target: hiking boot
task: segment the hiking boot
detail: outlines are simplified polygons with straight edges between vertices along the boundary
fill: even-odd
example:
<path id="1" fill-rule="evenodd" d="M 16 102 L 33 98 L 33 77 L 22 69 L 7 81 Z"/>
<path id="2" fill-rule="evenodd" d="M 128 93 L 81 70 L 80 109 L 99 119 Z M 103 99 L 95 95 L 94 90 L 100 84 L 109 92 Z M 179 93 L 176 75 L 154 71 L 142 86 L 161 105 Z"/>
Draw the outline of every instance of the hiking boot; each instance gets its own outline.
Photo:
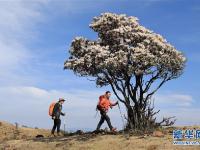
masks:
<path id="1" fill-rule="evenodd" d="M 97 129 L 92 132 L 96 134 L 102 133 L 101 132 L 101 130 L 99 129 Z"/>
<path id="2" fill-rule="evenodd" d="M 117 128 L 112 128 L 111 132 L 112 131 L 113 132 L 117 132 Z"/>
<path id="3" fill-rule="evenodd" d="M 58 138 L 59 137 L 64 135 L 61 133 L 57 133 Z"/>

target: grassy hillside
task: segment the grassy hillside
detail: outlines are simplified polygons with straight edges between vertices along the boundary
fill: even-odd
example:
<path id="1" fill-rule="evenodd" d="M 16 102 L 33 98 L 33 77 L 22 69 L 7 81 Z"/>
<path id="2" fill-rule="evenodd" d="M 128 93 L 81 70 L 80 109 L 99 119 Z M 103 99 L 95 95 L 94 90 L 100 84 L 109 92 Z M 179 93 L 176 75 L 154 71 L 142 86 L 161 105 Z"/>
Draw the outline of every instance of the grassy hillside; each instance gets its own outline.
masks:
<path id="1" fill-rule="evenodd" d="M 102 134 L 87 134 L 77 135 L 79 134 L 57 137 L 55 138 L 50 136 L 50 131 L 41 129 L 21 128 L 16 129 L 15 126 L 1 121 L 0 126 L 0 150 L 29 150 L 27 149 L 36 150 L 127 150 L 157 150 L 170 150 L 194 149 L 199 150 L 200 148 L 199 146 L 176 146 L 172 145 L 172 137 L 170 128 L 163 131 L 162 132 L 158 131 L 153 134 L 149 135 L 135 135 L 129 136 L 131 135 L 118 134 L 114 135 Z M 44 135 L 44 138 L 36 138 L 35 136 L 39 134 Z"/>
<path id="2" fill-rule="evenodd" d="M 34 138 L 36 135 L 41 134 L 42 134 L 47 137 L 48 135 L 49 137 L 49 132 L 48 130 L 40 129 L 29 128 L 27 127 L 22 127 L 16 128 L 16 126 L 8 123 L 6 122 L 0 122 L 0 141 L 1 143 L 9 140 L 16 140 L 27 139 Z"/>

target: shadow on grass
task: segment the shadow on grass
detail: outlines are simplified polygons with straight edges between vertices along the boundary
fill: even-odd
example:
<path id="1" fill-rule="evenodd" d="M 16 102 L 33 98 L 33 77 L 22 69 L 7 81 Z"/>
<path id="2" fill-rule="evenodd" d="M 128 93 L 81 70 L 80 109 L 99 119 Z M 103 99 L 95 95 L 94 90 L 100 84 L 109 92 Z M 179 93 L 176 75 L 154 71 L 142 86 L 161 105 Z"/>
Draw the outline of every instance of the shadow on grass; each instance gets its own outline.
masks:
<path id="1" fill-rule="evenodd" d="M 105 132 L 101 132 L 101 131 L 99 132 L 84 132 L 86 133 L 80 132 L 70 133 L 63 135 L 65 136 L 51 137 L 42 137 L 31 139 L 30 140 L 37 142 L 64 142 L 73 140 L 78 141 L 86 141 L 96 138 L 97 136 L 110 135 L 115 135 L 118 133 Z"/>

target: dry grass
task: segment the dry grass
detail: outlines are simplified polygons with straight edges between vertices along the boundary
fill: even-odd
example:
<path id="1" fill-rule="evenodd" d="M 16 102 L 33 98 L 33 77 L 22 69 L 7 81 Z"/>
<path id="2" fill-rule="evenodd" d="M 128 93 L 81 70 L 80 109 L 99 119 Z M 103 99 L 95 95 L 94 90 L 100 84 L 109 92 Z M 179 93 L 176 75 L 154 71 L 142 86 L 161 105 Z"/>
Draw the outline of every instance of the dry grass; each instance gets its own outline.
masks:
<path id="1" fill-rule="evenodd" d="M 0 142 L 3 143 L 1 142 L 10 140 L 25 139 L 30 139 L 35 137 L 36 135 L 41 134 L 42 134 L 47 137 L 49 135 L 49 131 L 44 129 L 40 129 L 28 128 L 23 127 L 17 128 L 13 125 L 5 122 L 0 122 Z"/>
<path id="2" fill-rule="evenodd" d="M 122 135 L 77 135 L 65 137 L 61 137 L 53 138 L 49 137 L 49 130 L 41 130 L 24 128 L 20 128 L 20 134 L 14 139 L 11 131 L 14 131 L 15 127 L 9 124 L 4 124 L 0 126 L 0 133 L 7 133 L 5 134 L 0 134 L 1 138 L 0 139 L 1 143 L 0 144 L 0 150 L 25 150 L 29 149 L 34 150 L 180 150 L 185 149 L 190 150 L 199 150 L 200 148 L 199 146 L 176 146 L 172 145 L 172 135 L 167 132 L 164 137 L 142 136 L 130 136 L 130 137 Z M 40 139 L 33 138 L 38 134 L 43 134 L 46 138 Z M 29 138 L 22 138 L 22 134 L 28 137 Z"/>

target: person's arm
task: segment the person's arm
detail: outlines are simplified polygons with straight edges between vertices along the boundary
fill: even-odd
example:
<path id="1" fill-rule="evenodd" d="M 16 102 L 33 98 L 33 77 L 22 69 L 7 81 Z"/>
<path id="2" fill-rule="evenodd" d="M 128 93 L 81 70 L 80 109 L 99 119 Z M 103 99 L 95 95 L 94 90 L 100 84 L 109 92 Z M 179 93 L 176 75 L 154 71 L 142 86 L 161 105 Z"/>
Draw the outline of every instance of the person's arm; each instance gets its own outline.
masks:
<path id="1" fill-rule="evenodd" d="M 110 105 L 111 109 L 112 107 L 117 105 L 118 103 L 118 101 L 114 103 L 113 104 L 110 100 Z"/>
<path id="2" fill-rule="evenodd" d="M 65 113 L 61 112 L 61 115 L 64 116 L 65 116 Z"/>
<path id="3" fill-rule="evenodd" d="M 62 104 L 60 107 L 60 115 L 65 116 L 65 113 L 62 112 Z"/>

